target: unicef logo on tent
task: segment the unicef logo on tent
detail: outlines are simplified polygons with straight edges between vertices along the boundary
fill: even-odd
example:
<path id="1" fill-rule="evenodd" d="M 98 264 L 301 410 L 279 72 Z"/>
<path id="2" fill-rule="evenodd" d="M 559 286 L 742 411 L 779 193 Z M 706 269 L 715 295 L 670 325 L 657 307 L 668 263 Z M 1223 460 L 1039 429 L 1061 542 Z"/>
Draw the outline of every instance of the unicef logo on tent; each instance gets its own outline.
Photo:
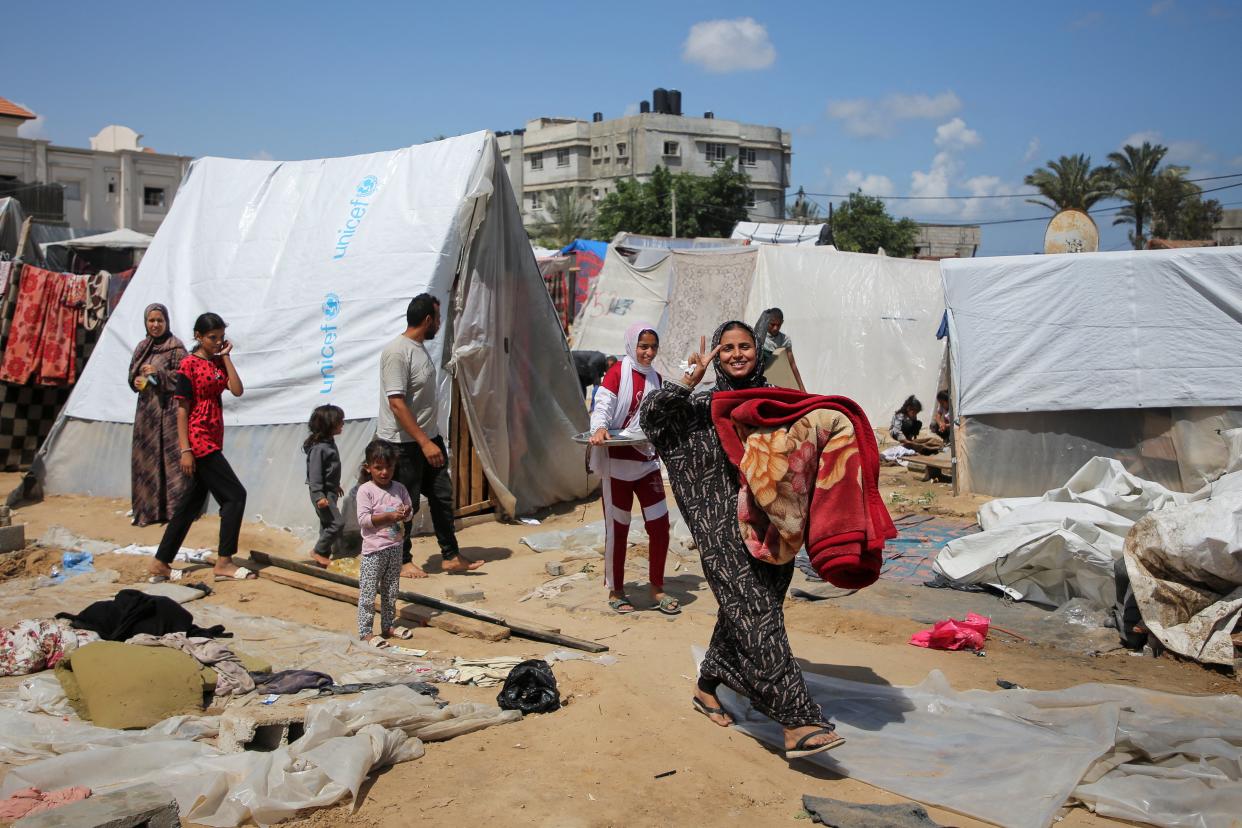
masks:
<path id="1" fill-rule="evenodd" d="M 368 176 L 359 183 L 356 189 L 357 196 L 363 198 L 371 196 L 377 188 L 378 184 L 378 179 L 374 176 Z"/>
<path id="2" fill-rule="evenodd" d="M 328 293 L 322 305 L 322 312 L 325 319 L 334 319 L 340 314 L 340 301 L 338 296 L 333 293 Z"/>

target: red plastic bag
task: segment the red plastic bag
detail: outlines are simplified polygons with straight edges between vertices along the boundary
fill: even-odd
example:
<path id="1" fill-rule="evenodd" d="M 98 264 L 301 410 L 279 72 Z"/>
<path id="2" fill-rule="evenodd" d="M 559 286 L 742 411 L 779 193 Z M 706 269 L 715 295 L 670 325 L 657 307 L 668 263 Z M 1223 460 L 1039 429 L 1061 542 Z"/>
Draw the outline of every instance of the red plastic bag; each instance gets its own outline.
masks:
<path id="1" fill-rule="evenodd" d="M 913 635 L 909 643 L 924 648 L 951 650 L 982 650 L 990 625 L 990 618 L 969 612 L 964 620 L 948 619 L 936 623 L 932 629 L 918 632 Z"/>

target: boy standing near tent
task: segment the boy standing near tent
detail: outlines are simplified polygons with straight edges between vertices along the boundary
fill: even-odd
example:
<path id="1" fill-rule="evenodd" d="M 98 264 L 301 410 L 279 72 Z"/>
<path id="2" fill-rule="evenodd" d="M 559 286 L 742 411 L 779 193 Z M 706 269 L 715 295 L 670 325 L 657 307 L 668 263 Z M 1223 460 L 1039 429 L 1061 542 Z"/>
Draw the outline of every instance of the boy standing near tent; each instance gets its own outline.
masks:
<path id="1" fill-rule="evenodd" d="M 421 493 L 427 497 L 433 526 L 443 559 L 442 569 L 449 573 L 478 569 L 483 563 L 466 560 L 459 552 L 453 525 L 452 486 L 447 466 L 445 445 L 437 427 L 436 368 L 423 343 L 434 338 L 440 327 L 439 301 L 426 292 L 411 299 L 406 312 L 407 329 L 381 351 L 381 397 L 377 418 L 376 438 L 391 445 L 399 457 L 395 477 L 407 490 L 416 511 Z M 428 574 L 412 561 L 410 535 L 413 523 L 406 522 L 403 541 L 401 577 L 426 578 Z"/>

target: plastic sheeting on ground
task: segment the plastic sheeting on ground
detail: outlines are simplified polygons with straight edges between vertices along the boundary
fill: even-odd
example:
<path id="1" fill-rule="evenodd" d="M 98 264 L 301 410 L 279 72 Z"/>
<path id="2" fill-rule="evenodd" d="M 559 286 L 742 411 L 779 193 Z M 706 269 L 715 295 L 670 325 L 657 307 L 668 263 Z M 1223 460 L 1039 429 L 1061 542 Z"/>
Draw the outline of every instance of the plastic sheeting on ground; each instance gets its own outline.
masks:
<path id="1" fill-rule="evenodd" d="M 64 787 L 58 780 L 68 779 L 102 793 L 144 782 L 156 783 L 176 797 L 184 820 L 210 826 L 237 826 L 250 819 L 263 826 L 290 818 L 302 809 L 327 806 L 351 796 L 357 806 L 359 788 L 373 769 L 422 757 L 424 740 L 442 739 L 522 718 L 520 713 L 480 704 L 460 704 L 438 709 L 435 701 L 401 685 L 310 705 L 302 738 L 270 752 L 221 753 L 207 745 L 189 742 L 161 741 L 117 747 L 108 747 L 56 757 L 11 770 L 0 787 L 0 796 L 29 785 L 45 789 Z"/>
<path id="2" fill-rule="evenodd" d="M 1242 810 L 1242 698 L 1230 695 L 1190 697 L 1104 684 L 1087 684 L 1056 691 L 955 691 L 939 671 L 933 671 L 922 683 L 907 688 L 856 682 L 807 673 L 811 693 L 847 741 L 840 748 L 808 759 L 829 770 L 905 796 L 1009 828 L 1047 828 L 1062 805 L 1078 801 L 1106 816 L 1173 828 L 1232 828 Z M 781 728 L 722 685 L 720 698 L 743 731 L 777 748 L 783 745 Z"/>
<path id="3" fill-rule="evenodd" d="M 1139 520 L 1125 540 L 1124 551 L 1125 564 L 1134 596 L 1146 626 L 1169 650 L 1199 661 L 1235 667 L 1234 644 L 1231 635 L 1242 614 L 1242 472 L 1225 476 L 1213 489 L 1212 497 L 1154 512 Z"/>
<path id="4" fill-rule="evenodd" d="M 539 553 L 603 552 L 605 546 L 604 523 L 601 519 L 570 530 L 553 530 L 520 537 L 520 543 Z M 669 505 L 670 537 L 670 552 L 678 556 L 687 557 L 695 555 L 692 536 L 679 510 L 670 500 Z M 634 520 L 629 530 L 628 545 L 649 543 L 642 520 Z"/>
<path id="5" fill-rule="evenodd" d="M 121 730 L 96 726 L 73 717 L 50 715 L 0 708 L 0 762 L 17 765 L 76 752 L 151 743 L 166 743 L 172 740 L 192 741 L 217 736 L 219 718 L 182 715 L 171 717 L 143 730 Z"/>
<path id="6" fill-rule="evenodd" d="M 1096 457 L 1081 468 L 1063 486 L 1038 497 L 999 499 L 985 504 L 979 512 L 980 533 L 953 540 L 940 551 L 933 568 L 956 583 L 994 586 L 1016 599 L 1058 606 L 1078 596 L 1101 608 L 1114 606 L 1116 597 L 1113 565 L 1121 557 L 1124 540 L 1134 523 L 1151 511 L 1186 502 L 1192 497 L 1130 475 L 1117 460 Z"/>

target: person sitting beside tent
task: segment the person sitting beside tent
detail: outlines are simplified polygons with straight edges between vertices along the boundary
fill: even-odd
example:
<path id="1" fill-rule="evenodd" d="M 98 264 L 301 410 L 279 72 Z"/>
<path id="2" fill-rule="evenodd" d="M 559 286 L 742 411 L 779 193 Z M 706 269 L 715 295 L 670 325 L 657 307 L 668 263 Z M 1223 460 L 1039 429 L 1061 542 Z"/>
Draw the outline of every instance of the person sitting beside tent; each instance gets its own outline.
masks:
<path id="1" fill-rule="evenodd" d="M 645 441 L 623 446 L 605 446 L 610 430 L 624 430 L 636 427 L 642 402 L 646 395 L 660 387 L 661 377 L 651 365 L 659 349 L 658 336 L 651 325 L 639 322 L 630 326 L 625 335 L 626 357 L 609 369 L 598 389 L 591 417 L 591 469 L 601 477 L 605 525 L 605 580 L 609 593 L 609 606 L 620 615 L 636 611 L 625 593 L 625 563 L 627 539 L 633 501 L 636 494 L 642 510 L 649 542 L 648 560 L 651 597 L 660 612 L 672 616 L 680 613 L 678 601 L 663 592 L 664 568 L 669 545 L 670 527 L 662 477 L 654 449 Z"/>
<path id="2" fill-rule="evenodd" d="M 922 409 L 922 404 L 915 395 L 910 395 L 895 413 L 889 431 L 891 437 L 901 445 L 922 454 L 932 454 L 943 448 L 945 442 L 939 437 L 934 435 L 920 436 L 923 425 L 918 416 Z"/>
<path id="3" fill-rule="evenodd" d="M 606 373 L 617 361 L 616 357 L 591 350 L 571 351 L 571 353 L 584 397 L 591 386 L 598 386 Z"/>
<path id="4" fill-rule="evenodd" d="M 226 324 L 218 314 L 208 312 L 199 316 L 194 325 L 195 348 L 180 362 L 176 382 L 178 441 L 180 448 L 180 471 L 191 480 L 188 489 L 179 502 L 167 526 L 150 566 L 151 582 L 168 581 L 172 575 L 171 566 L 193 522 L 202 514 L 209 493 L 220 506 L 220 536 L 214 568 L 215 581 L 255 579 L 256 574 L 231 562 L 237 549 L 246 500 L 246 491 L 222 452 L 224 432 L 221 394 L 227 388 L 234 397 L 242 396 L 244 387 L 231 359 L 233 344 L 225 338 Z"/>
<path id="5" fill-rule="evenodd" d="M 952 430 L 952 413 L 948 391 L 942 390 L 937 393 L 936 402 L 936 408 L 933 414 L 931 429 L 932 433 L 947 442 L 950 438 Z"/>
<path id="6" fill-rule="evenodd" d="M 781 308 L 776 307 L 765 310 L 756 326 L 756 330 L 760 335 L 764 361 L 763 367 L 765 372 L 770 368 L 777 358 L 777 352 L 783 349 L 799 389 L 805 389 L 805 384 L 802 379 L 793 354 L 791 337 L 782 331 L 784 316 Z"/>
<path id="7" fill-rule="evenodd" d="M 143 311 L 147 335 L 136 348 L 131 359 L 128 376 L 131 388 L 138 394 L 133 427 L 131 461 L 131 501 L 133 526 L 167 523 L 188 485 L 190 479 L 181 473 L 177 418 L 178 405 L 174 399 L 174 382 L 178 365 L 188 355 L 182 341 L 171 334 L 167 307 L 154 302 Z"/>

